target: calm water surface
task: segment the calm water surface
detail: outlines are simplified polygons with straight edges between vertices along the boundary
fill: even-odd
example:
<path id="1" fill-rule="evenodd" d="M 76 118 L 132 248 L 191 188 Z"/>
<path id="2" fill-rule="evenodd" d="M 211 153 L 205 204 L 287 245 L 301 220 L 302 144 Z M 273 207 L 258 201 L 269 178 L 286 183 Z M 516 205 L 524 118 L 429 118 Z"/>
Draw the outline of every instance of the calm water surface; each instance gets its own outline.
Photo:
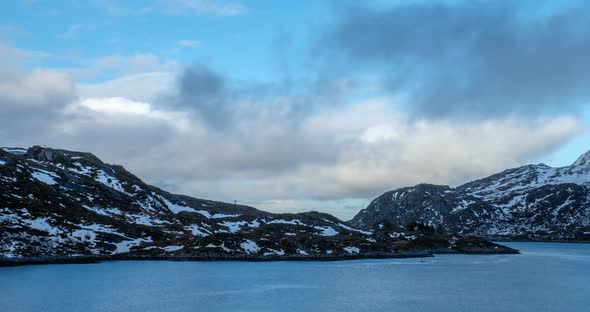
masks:
<path id="1" fill-rule="evenodd" d="M 260 263 L 232 262 L 173 262 L 151 261 L 111 262 L 96 264 L 27 266 L 11 268 L 0 268 L 0 311 L 82 311 L 86 312 L 101 311 L 445 311 L 464 311 L 590 311 L 590 244 L 526 243 L 507 244 L 522 251 L 523 255 L 440 255 L 422 262 L 418 259 L 360 260 L 333 262 L 282 262 Z"/>

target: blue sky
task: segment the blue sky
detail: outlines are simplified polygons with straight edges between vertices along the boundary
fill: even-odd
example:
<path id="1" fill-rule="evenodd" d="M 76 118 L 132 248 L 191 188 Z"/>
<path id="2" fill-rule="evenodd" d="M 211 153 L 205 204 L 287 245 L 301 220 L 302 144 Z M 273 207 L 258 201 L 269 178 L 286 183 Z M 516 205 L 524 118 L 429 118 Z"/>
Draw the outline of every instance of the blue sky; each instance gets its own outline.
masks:
<path id="1" fill-rule="evenodd" d="M 168 4 L 172 8 L 177 7 L 175 12 L 157 11 L 157 2 L 77 1 L 15 1 L 4 4 L 0 17 L 4 25 L 1 38 L 23 49 L 38 50 L 51 54 L 49 58 L 32 62 L 29 66 L 77 67 L 92 59 L 113 55 L 151 54 L 163 59 L 184 63 L 203 62 L 238 79 L 257 80 L 273 80 L 280 65 L 276 44 L 280 41 L 286 41 L 288 57 L 309 54 L 309 43 L 315 39 L 313 30 L 326 23 L 330 4 L 318 1 L 282 3 L 274 1 L 254 1 L 239 3 L 219 4 L 235 6 L 237 13 L 210 12 L 194 12 L 182 5 Z M 113 73 L 91 77 L 95 81 L 117 78 Z"/>
<path id="2" fill-rule="evenodd" d="M 40 144 L 95 153 L 108 162 L 122 164 L 147 181 L 177 192 L 204 198 L 238 201 L 273 211 L 322 210 L 347 219 L 383 191 L 422 182 L 456 185 L 514 166 L 542 162 L 555 166 L 568 165 L 590 148 L 590 92 L 587 87 L 590 76 L 590 32 L 590 7 L 582 1 L 374 1 L 366 3 L 350 1 L 244 1 L 185 0 L 113 1 L 109 0 L 67 1 L 22 0 L 0 3 L 0 123 L 0 145 L 26 146 Z"/>

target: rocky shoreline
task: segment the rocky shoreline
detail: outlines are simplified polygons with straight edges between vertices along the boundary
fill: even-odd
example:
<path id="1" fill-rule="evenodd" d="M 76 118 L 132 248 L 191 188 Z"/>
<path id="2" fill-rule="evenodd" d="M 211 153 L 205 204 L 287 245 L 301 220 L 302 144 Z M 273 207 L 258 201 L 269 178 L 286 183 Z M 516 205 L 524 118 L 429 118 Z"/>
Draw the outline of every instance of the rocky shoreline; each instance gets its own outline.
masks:
<path id="1" fill-rule="evenodd" d="M 504 237 L 486 237 L 487 240 L 497 242 L 522 242 L 543 243 L 568 243 L 585 244 L 589 244 L 590 240 L 586 240 L 566 239 L 559 240 L 555 239 L 556 240 L 550 239 L 508 239 Z"/>
<path id="2" fill-rule="evenodd" d="M 127 254 L 88 256 L 59 256 L 37 257 L 15 258 L 0 258 L 0 267 L 53 264 L 90 264 L 111 261 L 236 261 L 259 262 L 282 261 L 340 261 L 366 259 L 389 259 L 420 258 L 433 257 L 437 254 L 478 254 L 482 255 L 503 254 L 520 254 L 518 250 L 505 246 L 493 243 L 493 247 L 477 247 L 458 249 L 451 249 L 438 247 L 430 249 L 394 252 L 376 252 L 363 254 L 349 255 L 327 255 L 317 256 L 294 255 L 278 256 L 274 255 L 270 256 L 257 256 L 249 254 L 236 254 L 232 255 L 216 254 L 211 254 L 206 256 L 200 255 L 149 255 Z"/>

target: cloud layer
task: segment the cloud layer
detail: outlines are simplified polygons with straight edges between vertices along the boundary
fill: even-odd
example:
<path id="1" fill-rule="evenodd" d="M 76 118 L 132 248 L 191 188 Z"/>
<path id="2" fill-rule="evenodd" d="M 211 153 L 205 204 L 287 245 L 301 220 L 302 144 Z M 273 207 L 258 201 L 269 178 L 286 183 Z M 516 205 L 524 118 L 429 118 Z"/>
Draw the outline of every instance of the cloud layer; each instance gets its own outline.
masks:
<path id="1" fill-rule="evenodd" d="M 393 109 L 395 98 L 381 97 L 345 105 L 329 105 L 301 113 L 292 112 L 300 100 L 271 93 L 254 98 L 255 92 L 239 92 L 227 79 L 201 66 L 188 68 L 179 74 L 174 88 L 152 102 L 128 99 L 124 97 L 80 97 L 66 76 L 51 72 L 33 72 L 0 87 L 11 92 L 4 92 L 1 101 L 5 127 L 1 133 L 7 145 L 46 144 L 52 146 L 91 151 L 107 161 L 121 163 L 150 182 L 169 187 L 176 191 L 206 198 L 236 200 L 278 210 L 288 204 L 293 210 L 314 208 L 322 210 L 322 202 L 331 207 L 330 211 L 346 218 L 351 216 L 359 207 L 337 210 L 329 201 L 354 198 L 369 199 L 388 189 L 424 182 L 454 184 L 523 163 L 527 160 L 553 151 L 580 132 L 583 124 L 574 117 L 534 118 L 492 118 L 485 120 L 466 120 L 461 123 L 427 118 L 417 119 Z M 15 100 L 8 97 L 12 95 L 28 94 Z"/>
<path id="2" fill-rule="evenodd" d="M 391 92 L 404 96 L 415 113 L 435 117 L 459 115 L 479 116 L 568 112 L 588 103 L 590 91 L 587 87 L 590 69 L 590 33 L 590 7 L 587 2 L 571 2 L 553 3 L 552 10 L 548 10 L 549 2 L 503 1 L 483 1 L 445 2 L 429 1 L 425 2 L 408 2 L 387 8 L 351 7 L 338 10 L 337 23 L 324 35 L 320 50 L 331 58 L 340 57 L 350 66 L 382 72 L 382 84 Z"/>

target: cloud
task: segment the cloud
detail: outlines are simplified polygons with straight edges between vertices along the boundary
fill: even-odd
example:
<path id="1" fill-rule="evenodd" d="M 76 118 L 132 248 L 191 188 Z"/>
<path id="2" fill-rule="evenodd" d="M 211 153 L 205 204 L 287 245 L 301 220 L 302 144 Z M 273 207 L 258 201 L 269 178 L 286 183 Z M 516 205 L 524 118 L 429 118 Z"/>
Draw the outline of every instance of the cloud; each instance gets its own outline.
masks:
<path id="1" fill-rule="evenodd" d="M 228 16 L 233 16 L 243 14 L 247 9 L 240 3 L 211 0 L 156 0 L 150 1 L 146 4 L 139 6 L 123 6 L 119 1 L 105 0 L 95 0 L 90 2 L 96 7 L 101 9 L 111 15 L 140 15 L 151 14 L 182 15 L 192 14 L 203 15 Z"/>
<path id="2" fill-rule="evenodd" d="M 24 37 L 29 36 L 32 34 L 30 32 L 25 29 L 18 27 L 14 25 L 7 24 L 3 24 L 1 25 L 0 26 L 0 38 L 3 39 L 17 37 Z"/>
<path id="3" fill-rule="evenodd" d="M 80 66 L 62 69 L 76 80 L 81 81 L 91 79 L 105 82 L 110 80 L 125 79 L 129 77 L 137 77 L 143 74 L 148 75 L 151 73 L 173 73 L 179 70 L 181 66 L 177 61 L 169 59 L 165 59 L 151 53 L 138 53 L 134 54 L 115 54 L 97 57 L 96 58 L 79 60 Z M 135 86 L 131 85 L 132 88 L 136 89 L 140 86 Z"/>
<path id="4" fill-rule="evenodd" d="M 0 56 L 2 57 L 0 60 L 0 65 L 2 66 L 2 70 L 0 73 L 5 75 L 10 70 L 13 74 L 16 68 L 20 72 L 20 65 L 27 59 L 46 59 L 52 57 L 52 55 L 46 52 L 34 50 L 30 50 L 17 48 L 6 44 L 0 41 Z"/>
<path id="5" fill-rule="evenodd" d="M 79 35 L 82 33 L 86 33 L 96 31 L 107 26 L 109 22 L 104 21 L 102 22 L 94 22 L 80 23 L 72 24 L 63 32 L 59 36 L 60 38 L 65 39 L 70 39 Z"/>
<path id="6" fill-rule="evenodd" d="M 84 122 L 91 120 L 95 123 L 105 126 L 121 123 L 128 123 L 132 124 L 134 119 L 140 122 L 152 122 L 164 124 L 178 131 L 183 132 L 190 130 L 190 122 L 187 117 L 186 113 L 162 110 L 154 108 L 152 105 L 146 102 L 135 101 L 120 97 L 112 97 L 108 98 L 84 98 L 67 106 L 64 111 L 65 115 L 76 118 L 84 117 Z M 68 133 L 76 133 L 75 127 L 81 126 L 80 124 L 72 123 L 66 128 Z"/>
<path id="7" fill-rule="evenodd" d="M 80 32 L 85 26 L 86 25 L 80 24 L 72 24 L 74 25 L 70 25 L 66 31 L 62 34 L 62 38 L 63 37 L 69 38 L 74 36 Z"/>
<path id="8" fill-rule="evenodd" d="M 552 152 L 580 133 L 582 125 L 579 120 L 568 116 L 534 120 L 502 118 L 483 122 L 471 121 L 459 124 L 454 122 L 428 119 L 420 120 L 390 110 L 387 98 L 369 102 L 363 102 L 345 107 L 336 107 L 318 114 L 309 115 L 294 124 L 292 118 L 275 113 L 269 119 L 263 114 L 236 117 L 237 122 L 232 131 L 217 131 L 198 119 L 188 117 L 191 130 L 181 133 L 177 131 L 155 140 L 146 134 L 138 136 L 135 132 L 118 134 L 117 140 L 126 141 L 132 138 L 120 136 L 133 135 L 133 144 L 137 151 L 129 156 L 125 165 L 150 181 L 171 186 L 175 191 L 208 198 L 228 200 L 233 199 L 274 209 L 286 209 L 280 205 L 288 202 L 292 211 L 323 209 L 323 205 L 331 206 L 334 200 L 355 199 L 367 200 L 393 188 L 422 183 L 457 184 L 527 162 L 530 159 Z M 122 157 L 114 154 L 108 157 L 118 158 Z"/>
<path id="9" fill-rule="evenodd" d="M 142 73 L 129 74 L 110 80 L 98 83 L 77 83 L 77 90 L 80 97 L 85 98 L 120 97 L 136 101 L 148 102 L 152 102 L 160 95 L 173 89 L 176 75 L 174 71 L 158 71 Z"/>
<path id="10" fill-rule="evenodd" d="M 23 50 L 0 45 L 0 88 L 0 125 L 0 140 L 4 145 L 24 141 L 38 143 L 37 139 L 52 132 L 53 127 L 60 121 L 60 116 L 65 106 L 76 99 L 75 89 L 74 85 L 67 75 L 59 71 L 38 69 L 28 73 L 23 71 L 21 65 L 27 57 L 38 57 L 40 53 Z"/>
<path id="11" fill-rule="evenodd" d="M 378 104 L 368 113 L 366 104 L 352 107 L 348 109 L 315 116 L 309 120 L 309 126 L 313 129 L 312 133 L 327 133 L 334 137 L 344 134 L 350 135 L 351 140 L 344 141 L 338 160 L 331 164 L 305 166 L 297 178 L 303 181 L 308 176 L 315 176 L 301 185 L 305 187 L 304 193 L 313 194 L 320 198 L 340 198 L 345 196 L 362 197 L 373 197 L 389 189 L 421 183 L 448 184 L 455 185 L 521 164 L 532 158 L 549 153 L 583 130 L 582 122 L 572 117 L 559 117 L 529 120 L 506 118 L 458 123 L 444 120 L 428 119 L 419 120 L 397 113 L 388 111 L 386 103 Z"/>
<path id="12" fill-rule="evenodd" d="M 177 81 L 177 87 L 173 94 L 165 99 L 166 104 L 171 104 L 176 107 L 183 107 L 198 112 L 205 121 L 216 127 L 223 127 L 228 122 L 231 117 L 228 106 L 225 79 L 220 75 L 203 66 L 196 65 L 194 66 L 185 68 L 181 73 Z"/>
<path id="13" fill-rule="evenodd" d="M 37 70 L 27 75 L 24 75 L 20 77 L 16 76 L 3 77 L 0 81 L 0 102 L 6 105 L 21 106 L 43 106 L 64 103 L 71 99 L 74 92 L 73 84 L 69 80 L 67 76 L 60 72 L 49 70 Z"/>
<path id="14" fill-rule="evenodd" d="M 221 132 L 198 110 L 191 106 L 160 107 L 149 103 L 132 101 L 122 98 L 89 98 L 71 105 L 58 145 L 95 150 L 107 159 L 122 159 L 126 167 L 153 183 L 173 185 L 176 191 L 203 197 L 228 200 L 237 198 L 244 202 L 264 202 L 266 208 L 283 201 L 333 200 L 347 198 L 371 198 L 388 189 L 424 182 L 447 184 L 455 184 L 517 165 L 555 150 L 581 131 L 582 123 L 574 117 L 565 116 L 546 119 L 494 118 L 485 121 L 467 120 L 462 123 L 433 119 L 419 119 L 391 110 L 392 98 L 378 98 L 345 106 L 325 107 L 315 113 L 300 115 L 296 118 L 274 103 L 262 102 L 232 110 L 231 122 Z M 201 74 L 209 79 L 196 84 L 196 95 L 204 95 L 198 88 L 210 83 L 211 73 Z M 209 89 L 215 94 L 226 92 L 224 83 L 216 84 Z"/>
<path id="15" fill-rule="evenodd" d="M 201 43 L 200 41 L 186 39 L 182 39 L 177 41 L 177 44 L 183 47 L 189 47 L 191 48 L 198 47 L 202 44 Z"/>
<path id="16" fill-rule="evenodd" d="M 50 58 L 50 54 L 40 51 L 29 50 L 21 49 L 6 45 L 0 42 L 0 103 L 4 106 L 16 107 L 35 106 L 49 106 L 53 104 L 62 103 L 72 98 L 74 91 L 74 87 L 68 76 L 60 71 L 45 69 L 36 69 L 29 73 L 24 72 L 22 66 L 29 59 Z"/>
<path id="17" fill-rule="evenodd" d="M 204 198 L 240 201 L 278 211 L 288 208 L 292 211 L 316 209 L 338 212 L 336 203 L 342 203 L 342 217 L 348 218 L 360 204 L 388 189 L 422 182 L 454 184 L 520 164 L 554 151 L 581 132 L 582 122 L 569 114 L 553 118 L 497 115 L 483 119 L 466 119 L 460 122 L 426 116 L 419 118 L 392 108 L 399 107 L 398 96 L 367 97 L 363 79 L 346 77 L 325 77 L 301 84 L 282 83 L 257 84 L 234 80 L 203 65 L 192 65 L 177 71 L 138 72 L 106 82 L 73 84 L 68 75 L 58 71 L 44 70 L 5 72 L 0 76 L 0 121 L 3 125 L 0 135 L 4 145 L 45 144 L 56 147 L 93 152 L 108 162 L 121 164 L 150 183 L 168 186 L 174 191 Z M 138 62 L 123 58 L 104 58 L 100 66 L 107 68 L 133 63 L 144 69 L 162 63 L 148 56 L 135 58 Z M 17 49 L 4 48 L 6 59 L 16 64 L 27 54 Z"/>
<path id="18" fill-rule="evenodd" d="M 346 68 L 361 71 L 381 72 L 383 86 L 388 92 L 403 97 L 408 108 L 421 116 L 437 117 L 456 116 L 481 117 L 511 114 L 549 114 L 574 112 L 590 101 L 590 90 L 587 85 L 590 75 L 590 33 L 583 30 L 590 28 L 590 8 L 587 2 L 565 2 L 547 9 L 550 3 L 518 1 L 466 1 L 452 2 L 429 1 L 425 2 L 407 2 L 380 9 L 362 6 L 336 9 L 336 24 L 325 33 L 317 50 L 320 55 L 334 62 L 335 66 L 346 64 Z"/>
<path id="19" fill-rule="evenodd" d="M 209 14 L 223 16 L 229 16 L 238 15 L 244 13 L 245 7 L 238 3 L 207 0 L 167 0 L 165 1 L 157 1 L 156 4 L 157 10 L 161 10 L 168 14 L 184 14 L 188 13 L 205 14 Z"/>
<path id="20" fill-rule="evenodd" d="M 104 70 L 110 70 L 115 69 L 120 72 L 128 74 L 131 73 L 156 71 L 164 69 L 173 70 L 178 64 L 173 61 L 168 61 L 162 60 L 156 55 L 149 53 L 137 53 L 139 54 L 127 55 L 122 55 L 116 54 L 97 58 L 92 61 L 93 67 Z"/>

